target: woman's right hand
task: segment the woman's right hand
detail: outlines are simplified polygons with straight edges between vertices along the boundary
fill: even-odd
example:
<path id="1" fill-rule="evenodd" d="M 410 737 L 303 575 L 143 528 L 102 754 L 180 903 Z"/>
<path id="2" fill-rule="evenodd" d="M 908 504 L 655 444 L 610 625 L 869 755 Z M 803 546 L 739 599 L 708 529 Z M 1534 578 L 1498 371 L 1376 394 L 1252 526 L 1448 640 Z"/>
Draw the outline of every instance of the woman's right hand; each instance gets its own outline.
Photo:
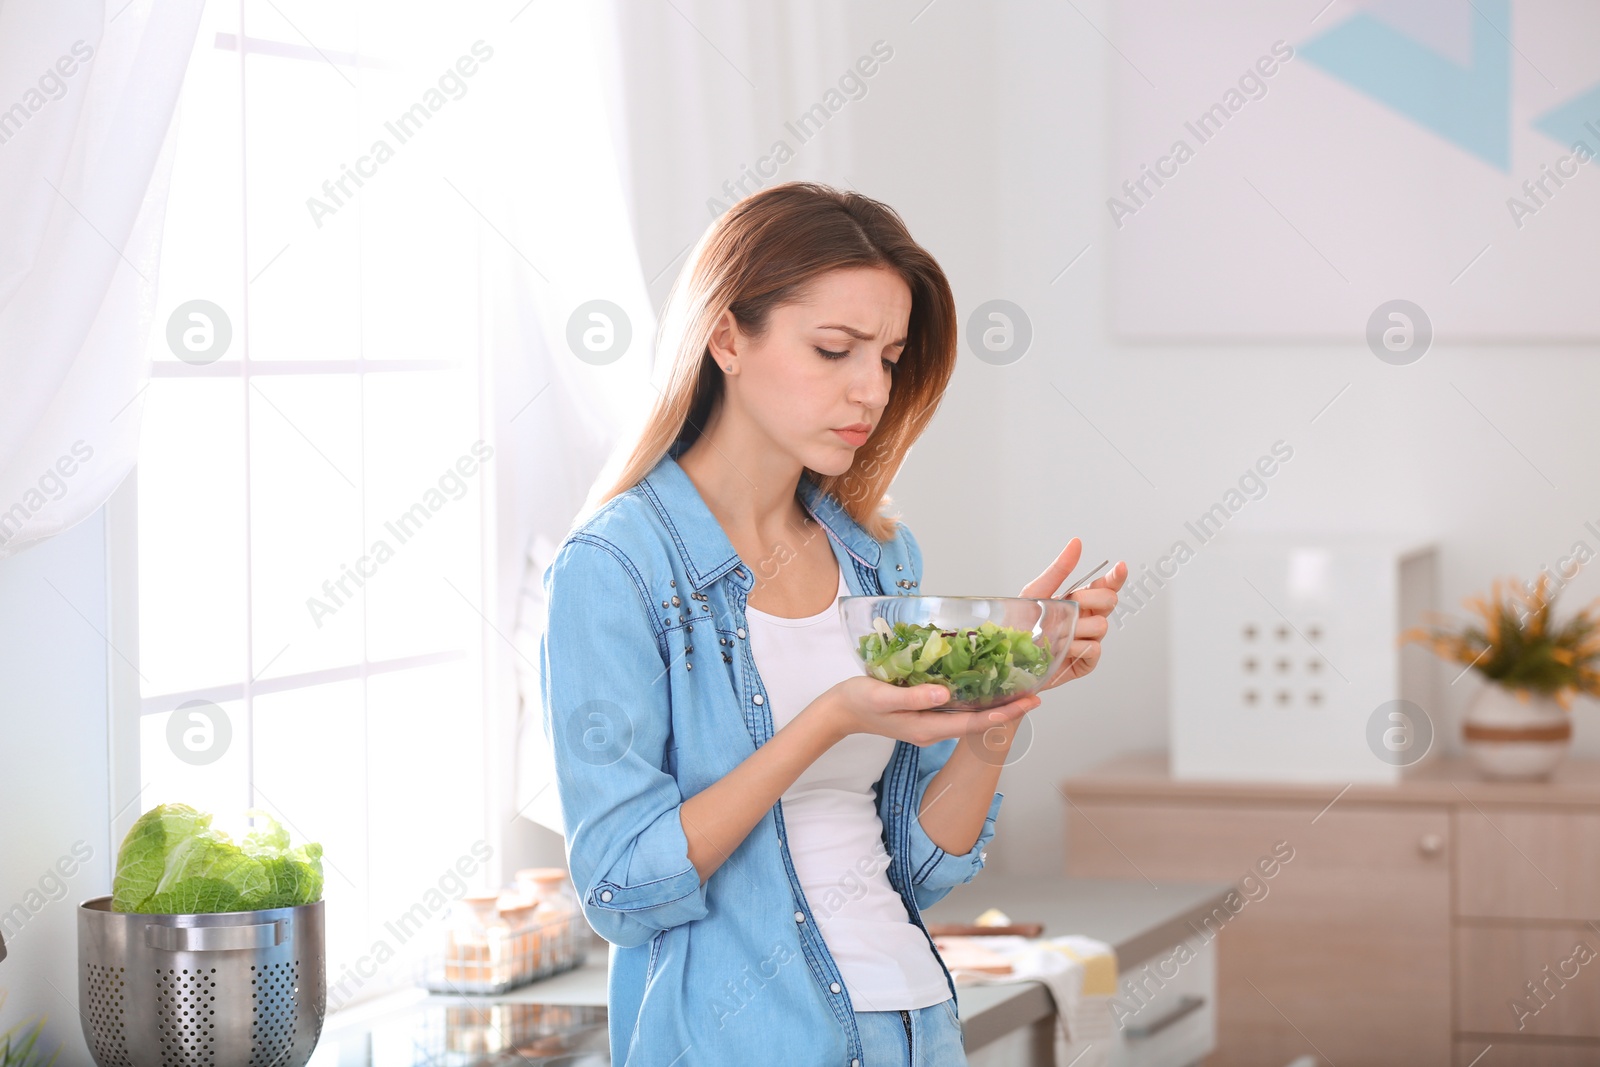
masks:
<path id="1" fill-rule="evenodd" d="M 951 700 L 951 693 L 944 685 L 934 684 L 901 687 L 864 675 L 844 680 L 823 693 L 814 706 L 828 716 L 838 739 L 856 733 L 869 733 L 910 742 L 919 747 L 1015 721 L 1042 702 L 1033 693 L 984 711 L 929 711 Z"/>

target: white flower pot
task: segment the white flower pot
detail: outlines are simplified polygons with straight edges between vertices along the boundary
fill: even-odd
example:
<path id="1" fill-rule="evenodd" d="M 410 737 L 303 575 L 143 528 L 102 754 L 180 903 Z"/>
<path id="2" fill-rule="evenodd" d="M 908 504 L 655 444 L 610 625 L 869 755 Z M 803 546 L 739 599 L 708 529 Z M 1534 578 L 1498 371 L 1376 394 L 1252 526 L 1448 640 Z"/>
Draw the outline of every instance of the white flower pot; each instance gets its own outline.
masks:
<path id="1" fill-rule="evenodd" d="M 1509 780 L 1535 780 L 1547 778 L 1564 757 L 1571 743 L 1571 719 L 1551 697 L 1530 692 L 1524 704 L 1517 692 L 1494 683 L 1483 685 L 1469 708 L 1463 726 L 1463 738 L 1466 750 L 1481 773 L 1487 778 Z"/>

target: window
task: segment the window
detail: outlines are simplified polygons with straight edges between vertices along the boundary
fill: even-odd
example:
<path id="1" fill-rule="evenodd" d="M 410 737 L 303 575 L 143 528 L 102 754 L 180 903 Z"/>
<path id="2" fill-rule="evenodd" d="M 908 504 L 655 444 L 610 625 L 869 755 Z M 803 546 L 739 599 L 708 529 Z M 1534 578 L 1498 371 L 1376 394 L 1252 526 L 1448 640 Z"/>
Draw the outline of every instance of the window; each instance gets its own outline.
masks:
<path id="1" fill-rule="evenodd" d="M 477 839 L 489 840 L 486 759 L 485 602 L 495 493 L 480 341 L 478 216 L 435 206 L 454 195 L 436 163 L 465 128 L 455 97 L 418 119 L 412 109 L 449 69 L 463 85 L 473 34 L 423 23 L 449 16 L 419 11 L 362 22 L 355 3 L 209 5 L 183 91 L 174 149 L 138 473 L 139 809 L 179 800 L 224 817 L 260 806 L 289 827 L 294 840 L 323 843 L 330 1010 L 413 978 L 403 961 L 428 938 L 414 935 L 417 919 L 437 916 L 438 888 Z M 414 115 L 404 144 L 385 125 L 402 114 Z M 382 163 L 370 157 L 380 139 L 394 150 Z"/>

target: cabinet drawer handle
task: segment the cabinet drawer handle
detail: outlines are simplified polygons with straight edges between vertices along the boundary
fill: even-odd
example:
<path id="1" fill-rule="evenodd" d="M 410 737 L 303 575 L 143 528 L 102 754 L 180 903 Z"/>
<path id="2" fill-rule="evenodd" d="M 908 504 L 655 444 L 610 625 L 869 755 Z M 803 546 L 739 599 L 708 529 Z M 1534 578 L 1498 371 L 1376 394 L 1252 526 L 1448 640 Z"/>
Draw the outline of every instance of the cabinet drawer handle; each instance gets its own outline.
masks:
<path id="1" fill-rule="evenodd" d="M 1444 848 L 1444 841 L 1442 835 L 1430 833 L 1422 836 L 1418 843 L 1418 851 L 1425 857 L 1434 857 L 1440 855 Z"/>
<path id="2" fill-rule="evenodd" d="M 1181 997 L 1173 1009 L 1161 1017 L 1149 1023 L 1127 1028 L 1125 1032 L 1126 1038 L 1130 1041 L 1142 1040 L 1153 1036 L 1170 1027 L 1189 1015 L 1203 1008 L 1206 1002 L 1204 998 L 1190 995 L 1186 995 Z"/>

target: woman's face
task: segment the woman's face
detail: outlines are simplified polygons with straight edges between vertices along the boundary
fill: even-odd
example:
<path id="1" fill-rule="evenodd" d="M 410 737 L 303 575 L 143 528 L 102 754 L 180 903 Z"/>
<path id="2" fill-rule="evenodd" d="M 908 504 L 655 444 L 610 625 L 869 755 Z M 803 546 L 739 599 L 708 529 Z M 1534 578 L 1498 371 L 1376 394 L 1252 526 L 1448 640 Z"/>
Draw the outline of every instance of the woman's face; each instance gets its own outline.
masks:
<path id="1" fill-rule="evenodd" d="M 856 452 L 878 424 L 889 399 L 894 369 L 904 350 L 912 300 L 909 287 L 897 273 L 882 267 L 833 270 L 817 278 L 799 301 L 778 306 L 771 312 L 767 332 L 758 343 L 737 332 L 728 313 L 711 336 L 712 353 L 723 367 L 734 361 L 736 374 L 726 375 L 728 414 L 751 425 L 804 466 L 828 476 L 849 470 Z M 842 435 L 839 430 L 867 426 L 867 432 Z"/>

